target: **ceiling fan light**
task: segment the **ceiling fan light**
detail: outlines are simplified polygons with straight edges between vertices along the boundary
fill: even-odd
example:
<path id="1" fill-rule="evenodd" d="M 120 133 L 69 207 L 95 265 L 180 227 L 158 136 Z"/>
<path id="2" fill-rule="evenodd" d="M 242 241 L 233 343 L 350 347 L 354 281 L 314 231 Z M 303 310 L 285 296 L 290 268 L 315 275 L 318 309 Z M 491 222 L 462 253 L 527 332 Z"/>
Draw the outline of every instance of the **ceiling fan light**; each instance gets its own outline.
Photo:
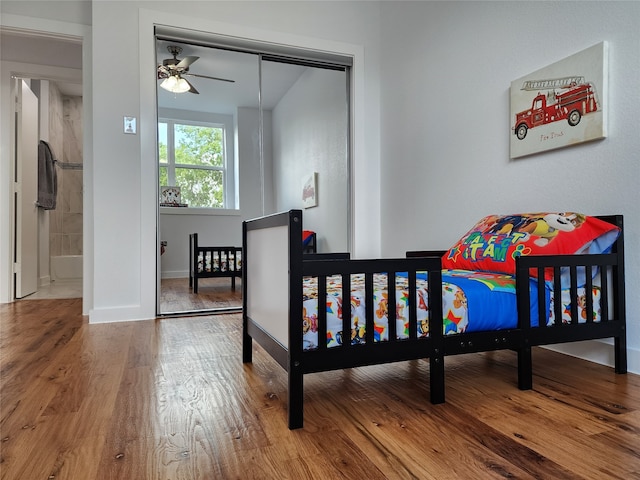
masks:
<path id="1" fill-rule="evenodd" d="M 186 80 L 180 77 L 175 76 L 171 75 L 163 81 L 160 85 L 160 87 L 170 92 L 175 93 L 182 93 L 186 92 L 190 90 L 190 86 Z"/>
<path id="2" fill-rule="evenodd" d="M 173 76 L 168 76 L 160 85 L 160 87 L 168 91 L 172 91 L 172 89 L 176 86 L 177 82 L 177 79 Z"/>
<path id="3" fill-rule="evenodd" d="M 191 87 L 188 82 L 184 79 L 183 78 L 179 78 L 177 82 L 177 84 L 174 90 L 173 91 L 177 93 L 183 93 L 189 91 Z"/>

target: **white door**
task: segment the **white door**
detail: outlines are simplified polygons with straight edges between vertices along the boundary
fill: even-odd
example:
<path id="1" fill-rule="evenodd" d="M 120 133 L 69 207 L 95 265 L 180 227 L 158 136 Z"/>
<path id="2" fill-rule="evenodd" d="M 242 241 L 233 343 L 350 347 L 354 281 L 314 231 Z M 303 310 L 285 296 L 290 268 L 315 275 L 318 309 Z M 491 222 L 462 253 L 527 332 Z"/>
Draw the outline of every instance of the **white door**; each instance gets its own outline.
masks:
<path id="1" fill-rule="evenodd" d="M 22 298 L 37 291 L 38 267 L 38 210 L 36 205 L 37 199 L 38 169 L 38 100 L 24 80 L 17 80 L 15 164 L 16 168 L 15 191 L 16 224 L 15 261 L 15 298 Z"/>

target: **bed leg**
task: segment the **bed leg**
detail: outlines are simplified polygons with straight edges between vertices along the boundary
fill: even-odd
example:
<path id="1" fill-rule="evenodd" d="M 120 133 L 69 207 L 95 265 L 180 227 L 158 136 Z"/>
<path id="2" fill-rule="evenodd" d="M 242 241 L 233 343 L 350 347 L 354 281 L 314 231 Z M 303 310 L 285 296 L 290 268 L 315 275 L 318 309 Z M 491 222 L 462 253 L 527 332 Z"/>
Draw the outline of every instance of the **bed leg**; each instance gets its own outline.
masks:
<path id="1" fill-rule="evenodd" d="M 624 333 L 620 336 L 614 338 L 615 372 L 619 374 L 627 373 L 627 357 L 626 340 L 626 336 Z"/>
<path id="2" fill-rule="evenodd" d="M 432 404 L 440 404 L 445 402 L 445 388 L 444 365 L 444 357 L 436 350 L 430 358 L 430 400 Z"/>
<path id="3" fill-rule="evenodd" d="M 193 293 L 197 294 L 198 292 L 198 279 L 197 275 L 194 275 L 193 282 Z"/>
<path id="4" fill-rule="evenodd" d="M 304 400 L 303 395 L 303 374 L 290 371 L 288 377 L 288 425 L 289 429 L 303 428 L 303 404 Z"/>
<path id="5" fill-rule="evenodd" d="M 247 321 L 246 317 L 243 320 L 242 346 L 242 359 L 243 363 L 252 363 L 252 338 L 247 332 Z"/>
<path id="6" fill-rule="evenodd" d="M 527 390 L 532 389 L 532 351 L 530 346 L 526 346 L 518 350 L 517 354 L 518 356 L 518 388 L 521 390 Z"/>
<path id="7" fill-rule="evenodd" d="M 232 290 L 235 290 L 236 287 L 235 282 L 235 276 L 232 276 L 231 279 L 232 286 Z"/>

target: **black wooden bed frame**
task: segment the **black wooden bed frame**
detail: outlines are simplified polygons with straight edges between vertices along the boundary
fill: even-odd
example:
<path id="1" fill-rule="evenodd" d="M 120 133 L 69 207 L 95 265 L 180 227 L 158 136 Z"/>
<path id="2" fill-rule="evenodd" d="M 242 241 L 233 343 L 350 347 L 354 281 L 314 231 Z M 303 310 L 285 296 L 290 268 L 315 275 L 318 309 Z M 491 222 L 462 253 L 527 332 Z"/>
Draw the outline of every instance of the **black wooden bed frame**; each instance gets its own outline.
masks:
<path id="1" fill-rule="evenodd" d="M 623 231 L 610 254 L 592 255 L 532 256 L 519 258 L 516 263 L 516 282 L 518 309 L 518 329 L 442 335 L 441 251 L 407 252 L 407 258 L 396 259 L 352 260 L 345 254 L 303 255 L 300 239 L 302 228 L 302 210 L 291 211 L 243 222 L 243 363 L 252 362 L 252 340 L 256 340 L 288 373 L 288 427 L 292 429 L 303 427 L 303 375 L 309 373 L 424 358 L 429 358 L 430 401 L 435 404 L 445 402 L 445 356 L 504 349 L 516 350 L 518 362 L 518 387 L 523 390 L 532 389 L 532 346 L 606 338 L 614 338 L 615 368 L 616 373 L 627 373 L 626 346 Z M 303 276 L 318 277 L 318 299 L 327 294 L 322 279 L 335 274 L 343 274 L 343 298 L 349 298 L 351 273 L 365 274 L 366 318 L 366 343 L 357 345 L 346 342 L 337 347 L 328 348 L 321 342 L 317 350 L 304 351 L 302 339 L 303 291 Z M 570 324 L 562 324 L 559 303 L 555 318 L 559 320 L 553 326 L 546 326 L 546 318 L 541 321 L 541 327 L 530 327 L 529 298 L 529 277 L 533 268 L 542 273 L 546 267 L 554 269 L 555 289 L 559 289 L 560 267 L 570 267 L 571 293 L 575 299 L 578 267 L 585 267 L 588 275 L 595 266 L 602 269 L 601 322 L 578 323 L 575 305 Z M 395 277 L 394 272 L 409 272 L 409 339 L 396 339 L 395 324 L 395 308 L 388 308 L 389 341 L 373 342 L 374 316 L 372 305 L 374 273 L 387 273 L 390 283 Z M 429 337 L 417 337 L 416 300 L 416 272 L 427 272 L 429 280 Z M 281 283 L 284 307 L 280 313 L 267 308 L 262 311 L 262 288 Z M 285 251 L 279 255 L 261 254 L 262 235 L 271 235 L 270 230 L 279 231 L 278 243 Z M 318 338 L 326 338 L 326 311 L 318 310 Z M 343 331 L 351 331 L 350 301 L 343 304 Z M 600 217 L 622 228 L 622 215 Z M 395 288 L 389 288 L 389 305 L 395 305 Z M 269 276 L 278 268 L 286 273 L 275 279 Z M 591 318 L 593 303 L 588 295 L 587 316 Z M 587 275 L 587 290 L 591 287 L 591 276 Z M 537 302 L 545 302 L 543 292 Z M 538 308 L 543 316 L 547 308 Z M 261 298 L 257 301 L 252 301 L 253 295 Z M 270 260 L 272 265 L 262 265 Z"/>
<path id="2" fill-rule="evenodd" d="M 198 294 L 198 279 L 203 278 L 231 278 L 231 286 L 234 291 L 236 278 L 241 278 L 242 274 L 241 261 L 239 261 L 238 253 L 242 253 L 242 247 L 218 246 L 198 246 L 198 233 L 189 234 L 189 288 L 193 287 L 193 293 Z M 206 271 L 203 264 L 203 270 L 198 272 L 198 258 L 201 253 L 203 260 L 208 253 L 211 259 L 211 271 Z M 222 269 L 222 259 L 227 258 L 226 269 Z M 214 258 L 219 266 L 219 270 L 214 270 Z M 233 258 L 233 263 L 229 260 Z"/>

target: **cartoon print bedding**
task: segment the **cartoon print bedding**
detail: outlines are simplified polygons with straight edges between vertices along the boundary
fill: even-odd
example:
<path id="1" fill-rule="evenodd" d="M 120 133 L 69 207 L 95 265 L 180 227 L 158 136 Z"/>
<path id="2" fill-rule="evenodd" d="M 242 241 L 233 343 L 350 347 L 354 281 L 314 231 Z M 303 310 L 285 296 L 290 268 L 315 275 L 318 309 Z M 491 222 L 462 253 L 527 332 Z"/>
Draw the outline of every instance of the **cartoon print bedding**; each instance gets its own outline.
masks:
<path id="1" fill-rule="evenodd" d="M 515 277 L 509 274 L 459 270 L 442 270 L 443 333 L 447 335 L 468 332 L 487 331 L 517 328 L 517 313 Z M 303 349 L 312 350 L 318 348 L 318 278 L 306 276 L 303 281 Z M 327 277 L 326 307 L 327 311 L 327 348 L 339 346 L 345 341 L 342 329 L 342 288 L 340 276 Z M 351 275 L 351 330 L 349 337 L 352 344 L 365 343 L 365 310 L 364 275 Z M 374 342 L 389 340 L 387 274 L 374 275 L 373 301 L 375 330 Z M 408 305 L 408 282 L 405 274 L 399 273 L 396 277 L 396 332 L 399 339 L 409 338 Z M 416 285 L 417 329 L 417 337 L 428 336 L 428 282 L 426 274 L 418 274 Z M 531 279 L 531 322 L 533 327 L 538 327 L 537 284 Z M 584 287 L 577 290 L 577 304 L 580 323 L 586 321 L 586 292 Z M 553 292 L 547 287 L 545 294 L 548 326 L 555 321 Z M 562 291 L 562 322 L 570 322 L 571 301 L 568 289 Z M 593 285 L 593 322 L 600 322 L 600 289 Z"/>
<path id="2" fill-rule="evenodd" d="M 240 251 L 237 252 L 237 259 L 233 252 L 229 252 L 228 258 L 226 251 L 220 251 L 219 256 L 216 251 L 211 251 L 198 253 L 197 262 L 197 273 L 208 272 L 213 272 L 240 271 L 242 263 L 242 255 Z"/>
<path id="3" fill-rule="evenodd" d="M 327 294 L 326 298 L 327 320 L 327 348 L 341 345 L 345 339 L 342 330 L 342 286 L 341 275 L 327 277 Z M 303 277 L 303 345 L 305 350 L 315 349 L 318 345 L 318 279 L 314 277 Z M 349 334 L 352 344 L 365 343 L 365 296 L 364 275 L 351 275 L 351 330 Z M 388 305 L 388 274 L 375 274 L 374 279 L 373 298 L 375 326 L 374 341 L 386 341 L 389 337 L 387 313 Z M 407 276 L 400 273 L 396 277 L 396 330 L 398 338 L 409 338 L 408 283 Z M 416 293 L 418 329 L 417 333 L 419 337 L 428 335 L 428 289 L 426 274 L 419 274 L 416 283 Z"/>

